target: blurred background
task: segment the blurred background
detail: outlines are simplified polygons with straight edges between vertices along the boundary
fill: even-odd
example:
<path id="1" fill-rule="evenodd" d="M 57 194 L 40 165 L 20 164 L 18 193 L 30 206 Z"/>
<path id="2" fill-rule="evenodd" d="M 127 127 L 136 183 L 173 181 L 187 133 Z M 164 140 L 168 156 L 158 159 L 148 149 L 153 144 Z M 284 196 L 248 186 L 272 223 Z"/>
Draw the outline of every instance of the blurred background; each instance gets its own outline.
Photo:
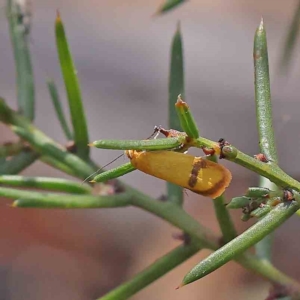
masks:
<path id="1" fill-rule="evenodd" d="M 54 23 L 57 8 L 61 14 L 79 75 L 89 127 L 91 141 L 105 138 L 122 139 L 143 139 L 150 135 L 155 125 L 167 126 L 169 53 L 172 37 L 180 20 L 184 46 L 186 94 L 186 100 L 191 107 L 203 136 L 216 141 L 222 136 L 248 154 L 253 155 L 259 151 L 255 118 L 252 51 L 254 33 L 263 15 L 267 32 L 275 131 L 281 168 L 299 180 L 298 152 L 300 148 L 299 87 L 300 72 L 297 48 L 288 74 L 282 75 L 278 66 L 288 28 L 299 1 L 279 1 L 275 0 L 249 1 L 243 0 L 189 1 L 177 9 L 161 17 L 152 17 L 162 1 L 113 0 L 107 1 L 31 0 L 32 15 L 31 47 L 36 85 L 37 112 L 35 124 L 47 134 L 62 143 L 66 142 L 55 115 L 45 82 L 50 76 L 57 83 L 61 97 L 66 99 L 55 46 Z M 10 201 L 2 200 L 0 214 L 0 299 L 10 300 L 29 299 L 83 300 L 95 299 L 125 281 L 179 244 L 171 235 L 179 230 L 137 208 L 94 210 L 65 210 L 13 209 L 9 207 Z M 230 263 L 200 281 L 179 290 L 175 290 L 184 275 L 209 252 L 203 251 L 133 297 L 135 299 L 266 299 L 270 284 L 244 270 L 235 263 Z M 5 1 L 1 0 L 0 21 L 0 95 L 16 109 L 15 68 L 4 7 Z M 298 255 L 300 244 L 294 237 L 299 220 L 295 217 L 277 230 L 274 239 L 274 261 L 276 266 L 295 278 L 300 278 L 300 270 L 291 257 Z M 211 201 L 187 191 L 185 209 L 203 224 L 219 232 Z M 166 191 L 164 182 L 136 171 L 124 177 L 124 181 L 156 198 Z M 233 181 L 227 193 L 228 198 L 242 194 L 247 187 L 257 184 L 257 177 L 250 172 L 231 163 L 224 162 L 233 173 Z M 67 176 L 38 162 L 22 173 L 33 176 Z M 118 151 L 93 149 L 93 157 L 101 166 L 120 155 Z M 15 140 L 14 136 L 1 124 L 0 142 Z M 240 232 L 249 227 L 251 222 L 241 223 L 238 212 L 233 215 Z M 122 158 L 114 164 L 121 164 L 127 160 Z"/>

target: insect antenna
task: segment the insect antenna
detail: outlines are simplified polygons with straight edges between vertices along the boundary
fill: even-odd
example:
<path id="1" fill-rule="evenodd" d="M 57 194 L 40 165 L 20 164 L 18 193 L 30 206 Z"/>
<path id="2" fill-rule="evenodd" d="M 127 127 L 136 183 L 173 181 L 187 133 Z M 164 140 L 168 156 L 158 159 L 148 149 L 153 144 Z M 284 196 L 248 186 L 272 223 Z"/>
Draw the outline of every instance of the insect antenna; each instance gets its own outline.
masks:
<path id="1" fill-rule="evenodd" d="M 162 127 L 160 124 L 159 126 L 155 126 L 154 129 L 153 133 L 147 138 L 147 140 L 152 139 L 150 138 L 156 139 L 160 133 L 162 129 Z"/>
<path id="2" fill-rule="evenodd" d="M 163 128 L 160 124 L 159 126 L 155 126 L 154 129 L 153 133 L 147 138 L 147 140 L 152 139 L 156 139 L 160 133 L 168 131 L 164 129 Z M 82 183 L 83 185 L 86 181 L 87 182 L 88 179 L 97 174 L 101 171 L 106 167 L 117 160 L 118 159 L 124 155 L 125 154 L 121 154 L 113 160 L 104 166 L 100 168 L 86 178 L 84 180 Z"/>
<path id="3" fill-rule="evenodd" d="M 124 155 L 124 153 L 120 155 L 105 165 L 98 169 L 93 173 L 83 180 L 82 183 L 83 185 L 86 181 L 87 182 L 88 179 L 97 174 L 105 168 L 117 160 Z"/>

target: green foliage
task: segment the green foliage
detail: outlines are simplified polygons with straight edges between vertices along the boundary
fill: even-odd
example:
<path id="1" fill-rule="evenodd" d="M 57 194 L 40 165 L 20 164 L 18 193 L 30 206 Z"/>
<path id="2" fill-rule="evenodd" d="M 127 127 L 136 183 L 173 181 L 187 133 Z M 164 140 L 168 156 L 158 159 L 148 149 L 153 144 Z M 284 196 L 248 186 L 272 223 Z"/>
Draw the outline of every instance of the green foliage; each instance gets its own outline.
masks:
<path id="1" fill-rule="evenodd" d="M 166 13 L 176 8 L 180 5 L 187 1 L 185 0 L 166 0 L 161 6 L 156 13 L 157 15 Z"/>
<path id="2" fill-rule="evenodd" d="M 89 156 L 89 148 L 85 146 L 89 143 L 87 124 L 85 117 L 84 109 L 82 100 L 80 87 L 76 69 L 74 64 L 67 40 L 63 24 L 59 14 L 58 14 L 56 19 L 55 28 L 56 41 L 58 54 L 61 68 L 67 93 L 69 104 L 70 111 L 74 134 L 74 140 L 76 147 L 76 151 L 81 158 L 87 160 Z M 57 106 L 58 100 L 56 103 L 56 108 Z"/>
<path id="3" fill-rule="evenodd" d="M 226 199 L 224 194 L 214 200 L 215 213 L 222 233 L 221 238 L 192 217 L 182 208 L 183 200 L 183 191 L 182 187 L 167 183 L 167 201 L 158 201 L 123 183 L 117 179 L 107 182 L 135 170 L 130 162 L 105 172 L 89 159 L 88 132 L 79 82 L 62 21 L 58 14 L 55 25 L 56 44 L 67 94 L 72 126 L 72 131 L 68 126 L 68 120 L 63 111 L 56 87 L 53 81 L 48 82 L 49 92 L 55 108 L 56 114 L 67 139 L 75 142 L 67 148 L 54 141 L 31 123 L 34 117 L 34 88 L 31 61 L 27 43 L 28 28 L 21 21 L 19 8 L 14 0 L 7 0 L 7 13 L 17 72 L 17 88 L 19 112 L 14 111 L 0 98 L 0 121 L 6 125 L 21 138 L 19 143 L 0 146 L 0 154 L 2 158 L 0 166 L 0 196 L 14 199 L 13 207 L 58 208 L 107 208 L 135 206 L 153 214 L 182 230 L 184 239 L 182 244 L 159 259 L 136 276 L 99 299 L 127 299 L 180 264 L 202 249 L 208 249 L 213 251 L 208 257 L 201 261 L 184 277 L 181 286 L 186 285 L 203 277 L 230 261 L 234 260 L 245 268 L 252 271 L 273 283 L 289 287 L 292 292 L 291 299 L 299 299 L 300 284 L 275 268 L 270 261 L 272 244 L 268 235 L 300 209 L 300 183 L 279 168 L 272 121 L 272 110 L 266 32 L 262 21 L 256 32 L 254 42 L 254 68 L 257 121 L 260 149 L 267 161 L 251 157 L 225 141 L 214 142 L 201 136 L 190 108 L 181 98 L 184 94 L 184 63 L 181 31 L 179 25 L 172 40 L 169 80 L 169 125 L 173 130 L 157 130 L 168 137 L 161 139 L 149 139 L 141 141 L 100 140 L 89 144 L 95 148 L 146 151 L 176 151 L 183 152 L 192 147 L 204 149 L 211 155 L 206 158 L 217 162 L 217 155 L 261 175 L 260 187 L 250 187 L 244 195 L 238 195 L 230 201 Z M 100 171 L 102 173 L 94 177 L 92 182 L 102 182 L 93 189 L 88 185 L 58 178 L 28 177 L 15 175 L 38 159 L 51 166 L 82 180 L 86 179 Z M 257 218 L 257 223 L 241 234 L 237 234 L 228 209 L 242 209 L 242 219 Z M 183 1 L 168 1 L 160 8 L 159 13 L 170 11 Z M 247 250 L 258 243 L 255 256 Z M 50 192 L 29 191 L 22 188 L 32 188 L 46 190 Z M 289 45 L 295 38 L 295 26 L 293 26 L 293 37 L 288 39 Z M 101 195 L 94 192 L 97 188 L 101 188 Z"/>
<path id="4" fill-rule="evenodd" d="M 20 2 L 13 0 L 7 0 L 7 4 L 6 8 L 8 21 L 9 23 L 10 34 L 14 55 L 15 61 L 17 90 L 18 108 L 20 113 L 27 117 L 28 119 L 33 120 L 35 113 L 35 99 L 34 82 L 33 73 L 29 48 L 28 41 L 29 28 L 27 24 L 24 23 L 24 18 Z"/>

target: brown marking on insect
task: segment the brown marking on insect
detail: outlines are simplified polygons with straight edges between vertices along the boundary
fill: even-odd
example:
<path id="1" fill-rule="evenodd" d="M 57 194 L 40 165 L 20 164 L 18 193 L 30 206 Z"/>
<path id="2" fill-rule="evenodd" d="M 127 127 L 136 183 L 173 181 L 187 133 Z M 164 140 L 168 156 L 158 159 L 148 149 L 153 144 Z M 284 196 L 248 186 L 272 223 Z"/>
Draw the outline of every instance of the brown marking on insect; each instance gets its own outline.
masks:
<path id="1" fill-rule="evenodd" d="M 196 184 L 198 179 L 198 175 L 200 171 L 202 168 L 206 168 L 207 164 L 205 160 L 203 159 L 196 161 L 193 165 L 190 175 L 189 179 L 188 184 L 191 188 L 195 187 Z"/>

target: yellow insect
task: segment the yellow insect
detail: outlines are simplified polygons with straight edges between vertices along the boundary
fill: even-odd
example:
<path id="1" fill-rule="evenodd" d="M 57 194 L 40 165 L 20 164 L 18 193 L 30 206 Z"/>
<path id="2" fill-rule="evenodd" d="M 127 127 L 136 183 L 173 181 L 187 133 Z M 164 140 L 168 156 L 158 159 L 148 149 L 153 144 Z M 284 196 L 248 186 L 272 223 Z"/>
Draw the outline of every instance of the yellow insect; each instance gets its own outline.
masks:
<path id="1" fill-rule="evenodd" d="M 135 168 L 145 173 L 164 180 L 178 185 L 197 193 L 214 199 L 221 195 L 230 184 L 232 177 L 230 171 L 221 165 L 201 157 L 195 157 L 191 155 L 170 151 L 145 151 L 127 150 L 126 154 Z"/>

